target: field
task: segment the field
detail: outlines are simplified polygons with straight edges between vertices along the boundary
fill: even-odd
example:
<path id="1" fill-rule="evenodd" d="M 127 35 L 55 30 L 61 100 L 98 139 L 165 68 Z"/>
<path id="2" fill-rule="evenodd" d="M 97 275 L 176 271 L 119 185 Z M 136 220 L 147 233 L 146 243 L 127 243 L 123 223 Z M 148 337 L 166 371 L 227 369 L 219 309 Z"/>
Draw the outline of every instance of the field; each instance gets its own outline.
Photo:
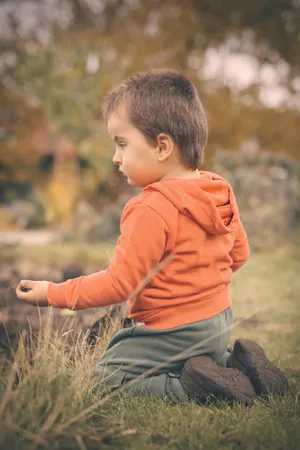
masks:
<path id="1" fill-rule="evenodd" d="M 104 338 L 94 350 L 87 350 L 83 335 L 70 344 L 67 333 L 61 330 L 59 334 L 51 332 L 52 311 L 48 310 L 48 325 L 44 325 L 37 338 L 32 337 L 31 350 L 26 350 L 22 338 L 12 368 L 2 376 L 1 386 L 0 413 L 1 422 L 0 447 L 6 449 L 37 449 L 41 448 L 81 449 L 220 449 L 298 449 L 300 440 L 300 275 L 300 247 L 287 243 L 268 250 L 253 252 L 249 261 L 234 277 L 231 288 L 236 324 L 233 330 L 232 343 L 238 337 L 250 338 L 259 342 L 264 348 L 268 357 L 280 367 L 289 379 L 290 389 L 288 396 L 283 398 L 256 399 L 253 406 L 247 408 L 237 404 L 231 407 L 224 403 L 201 407 L 193 403 L 181 405 L 168 405 L 162 401 L 143 398 L 131 398 L 124 392 L 108 396 L 95 391 L 91 375 L 95 362 L 105 347 L 109 334 Z M 115 323 L 113 333 L 119 326 Z"/>

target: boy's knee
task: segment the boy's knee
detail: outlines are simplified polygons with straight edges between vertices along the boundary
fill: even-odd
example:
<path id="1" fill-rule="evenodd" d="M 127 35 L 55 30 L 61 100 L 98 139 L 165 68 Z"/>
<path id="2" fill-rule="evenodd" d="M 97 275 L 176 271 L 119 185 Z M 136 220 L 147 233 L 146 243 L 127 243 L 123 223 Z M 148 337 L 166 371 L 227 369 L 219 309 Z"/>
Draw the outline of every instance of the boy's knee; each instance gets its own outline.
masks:
<path id="1" fill-rule="evenodd" d="M 99 384 L 109 388 L 114 389 L 118 388 L 124 383 L 127 373 L 123 371 L 118 368 L 111 366 L 100 366 L 95 369 L 93 376 L 93 380 L 99 385 Z"/>

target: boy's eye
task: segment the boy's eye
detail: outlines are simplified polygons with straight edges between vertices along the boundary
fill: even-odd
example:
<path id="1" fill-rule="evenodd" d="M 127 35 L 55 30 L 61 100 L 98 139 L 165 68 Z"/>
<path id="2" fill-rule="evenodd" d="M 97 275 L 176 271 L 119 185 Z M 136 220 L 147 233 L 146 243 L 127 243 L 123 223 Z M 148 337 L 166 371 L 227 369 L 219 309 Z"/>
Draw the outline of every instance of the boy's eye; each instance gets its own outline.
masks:
<path id="1" fill-rule="evenodd" d="M 124 149 L 126 146 L 127 145 L 123 143 L 119 143 L 118 146 L 122 149 Z"/>

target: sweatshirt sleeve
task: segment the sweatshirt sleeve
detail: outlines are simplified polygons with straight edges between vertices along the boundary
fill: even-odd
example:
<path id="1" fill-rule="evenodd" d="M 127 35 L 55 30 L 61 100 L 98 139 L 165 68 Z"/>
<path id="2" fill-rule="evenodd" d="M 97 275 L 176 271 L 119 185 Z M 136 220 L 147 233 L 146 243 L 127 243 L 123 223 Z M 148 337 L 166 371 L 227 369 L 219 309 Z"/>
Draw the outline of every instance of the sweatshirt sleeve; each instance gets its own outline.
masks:
<path id="1" fill-rule="evenodd" d="M 57 284 L 50 281 L 48 289 L 48 300 L 51 305 L 58 308 L 81 309 L 92 307 L 101 307 L 126 301 L 129 296 L 146 276 L 163 258 L 169 232 L 168 226 L 162 217 L 157 212 L 147 205 L 128 203 L 124 209 L 120 223 L 121 234 L 117 242 L 114 255 L 107 269 L 87 276 L 83 276 Z"/>
<path id="2" fill-rule="evenodd" d="M 230 253 L 230 257 L 232 258 L 233 262 L 231 266 L 232 272 L 234 272 L 238 270 L 249 258 L 250 253 L 247 235 L 243 226 L 241 222 L 238 230 L 237 235 L 234 242 L 234 245 Z"/>

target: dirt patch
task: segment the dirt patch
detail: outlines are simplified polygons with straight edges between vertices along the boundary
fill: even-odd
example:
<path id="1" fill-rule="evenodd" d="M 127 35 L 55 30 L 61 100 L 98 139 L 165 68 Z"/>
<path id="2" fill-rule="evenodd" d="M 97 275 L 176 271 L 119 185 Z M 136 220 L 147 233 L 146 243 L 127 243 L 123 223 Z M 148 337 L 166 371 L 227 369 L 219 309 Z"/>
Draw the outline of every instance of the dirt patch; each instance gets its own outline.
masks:
<path id="1" fill-rule="evenodd" d="M 22 277 L 18 270 L 13 269 L 11 279 L 0 279 L 0 365 L 8 358 L 11 359 L 13 354 L 16 350 L 21 335 L 26 340 L 30 336 L 38 334 L 42 327 L 49 326 L 54 331 L 60 334 L 69 334 L 70 338 L 74 339 L 86 332 L 93 323 L 105 314 L 105 308 L 92 308 L 85 310 L 75 311 L 71 311 L 67 309 L 45 308 L 37 308 L 27 304 L 16 297 L 15 289 Z M 71 266 L 63 270 L 61 279 L 53 279 L 50 274 L 49 278 L 56 282 L 62 282 L 68 279 L 83 275 L 78 266 Z M 33 275 L 27 278 L 34 280 L 36 279 Z"/>

